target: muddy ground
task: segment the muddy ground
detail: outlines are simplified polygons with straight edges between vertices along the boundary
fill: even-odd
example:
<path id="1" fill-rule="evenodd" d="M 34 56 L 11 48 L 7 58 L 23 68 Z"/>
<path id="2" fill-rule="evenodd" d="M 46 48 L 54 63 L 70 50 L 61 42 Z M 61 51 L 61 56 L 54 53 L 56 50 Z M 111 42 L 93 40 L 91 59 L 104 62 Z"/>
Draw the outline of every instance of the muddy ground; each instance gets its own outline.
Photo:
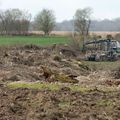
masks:
<path id="1" fill-rule="evenodd" d="M 81 61 L 82 55 L 81 53 L 76 52 L 66 45 L 55 45 L 51 46 L 43 47 L 32 45 L 26 45 L 22 46 L 0 47 L 0 120 L 119 120 L 120 118 L 120 69 L 113 70 L 115 71 L 109 70 L 104 70 L 94 69 L 94 67 L 91 67 L 84 62 Z M 18 82 L 36 83 L 58 84 L 61 86 L 59 90 L 42 89 L 38 89 L 34 88 L 33 89 L 24 86 L 23 88 L 18 86 L 13 88 L 9 87 L 9 84 Z M 85 87 L 90 88 L 86 91 L 78 89 L 71 89 L 68 87 L 69 85 L 76 88 L 75 86 L 80 87 Z"/>

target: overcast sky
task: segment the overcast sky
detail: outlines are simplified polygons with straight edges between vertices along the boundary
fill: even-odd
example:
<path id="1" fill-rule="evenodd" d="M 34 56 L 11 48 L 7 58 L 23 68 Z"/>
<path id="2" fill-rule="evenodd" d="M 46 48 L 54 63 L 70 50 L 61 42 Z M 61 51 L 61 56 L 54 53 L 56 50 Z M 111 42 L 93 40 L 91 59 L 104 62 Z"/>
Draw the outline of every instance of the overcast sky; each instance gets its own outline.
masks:
<path id="1" fill-rule="evenodd" d="M 120 0 L 0 0 L 0 5 L 1 9 L 15 8 L 19 8 L 24 10 L 28 10 L 33 16 L 33 17 L 40 11 L 44 8 L 53 9 L 56 16 L 57 21 L 60 22 L 64 20 L 68 20 L 73 18 L 74 12 L 75 14 L 76 9 L 80 8 L 89 7 L 93 8 L 93 13 L 92 18 L 95 19 L 102 19 L 107 18 L 112 19 L 118 17 L 120 17 Z"/>

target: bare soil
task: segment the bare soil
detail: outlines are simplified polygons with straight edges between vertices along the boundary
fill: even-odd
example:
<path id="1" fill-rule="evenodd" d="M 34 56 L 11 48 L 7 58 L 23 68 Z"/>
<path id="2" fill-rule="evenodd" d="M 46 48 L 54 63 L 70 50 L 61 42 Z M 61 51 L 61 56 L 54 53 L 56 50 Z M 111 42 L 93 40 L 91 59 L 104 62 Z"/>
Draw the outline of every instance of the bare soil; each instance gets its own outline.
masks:
<path id="1" fill-rule="evenodd" d="M 45 90 L 39 91 L 41 90 L 20 89 L 15 89 L 13 90 L 5 88 L 4 89 L 0 88 L 1 93 L 0 94 L 0 120 L 67 120 L 115 120 L 119 120 L 120 118 L 120 92 L 116 92 L 106 93 L 101 91 L 97 91 L 95 90 L 88 93 L 76 92 L 62 90 L 58 91 L 49 91 Z"/>
<path id="2" fill-rule="evenodd" d="M 51 46 L 43 47 L 32 45 L 27 45 L 23 46 L 0 47 L 0 120 L 120 120 L 120 89 L 119 70 L 114 71 L 94 70 L 81 61 L 79 60 L 81 55 L 70 48 L 71 47 L 60 45 L 55 45 Z M 31 82 L 45 82 L 59 84 L 66 84 L 66 87 L 62 87 L 61 89 L 54 91 L 43 89 L 17 88 L 9 88 L 6 84 L 16 82 L 18 81 Z M 87 91 L 82 92 L 78 90 L 73 91 L 67 87 L 67 85 L 86 86 L 90 88 L 94 88 Z"/>

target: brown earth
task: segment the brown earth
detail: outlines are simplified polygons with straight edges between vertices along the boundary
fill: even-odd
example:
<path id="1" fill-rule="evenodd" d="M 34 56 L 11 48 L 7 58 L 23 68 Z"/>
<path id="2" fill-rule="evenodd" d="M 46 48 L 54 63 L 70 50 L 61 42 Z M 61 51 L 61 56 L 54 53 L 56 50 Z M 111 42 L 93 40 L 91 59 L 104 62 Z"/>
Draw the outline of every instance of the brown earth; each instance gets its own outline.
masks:
<path id="1" fill-rule="evenodd" d="M 20 89 L 15 89 L 13 90 L 5 88 L 0 88 L 0 120 L 119 120 L 120 118 L 120 91 L 118 92 L 114 92 L 108 93 L 100 91 L 94 90 L 87 93 L 77 92 L 73 92 L 68 90 L 64 90 L 54 91 L 45 90 L 39 91 L 41 90 Z"/>
<path id="2" fill-rule="evenodd" d="M 0 81 L 44 81 L 49 81 L 53 74 L 56 78 L 64 77 L 72 80 L 72 76 L 73 78 L 80 75 L 81 74 L 87 74 L 89 73 L 89 69 L 87 66 L 83 65 L 79 61 L 75 60 L 76 56 L 76 55 L 75 51 L 74 51 L 67 46 L 55 46 L 55 45 L 48 47 L 41 47 L 33 45 L 25 45 L 25 46 L 2 48 L 0 50 Z"/>
<path id="3" fill-rule="evenodd" d="M 90 67 L 84 63 L 79 60 L 81 58 L 80 53 L 78 53 L 73 50 L 68 46 L 58 45 L 43 47 L 32 45 L 27 45 L 23 46 L 0 47 L 0 120 L 120 120 L 120 78 L 118 78 L 119 74 L 119 70 L 115 71 L 113 75 L 111 73 L 114 71 L 106 71 L 94 70 Z M 45 89 L 41 89 L 19 88 L 9 88 L 6 84 L 16 82 L 18 81 L 22 81 L 34 83 L 35 82 L 45 82 L 58 84 L 63 85 L 65 84 L 66 87 L 63 87 L 58 90 L 53 91 Z M 82 86 L 86 86 L 94 89 L 90 89 L 86 91 L 72 90 L 68 87 L 69 85 Z"/>

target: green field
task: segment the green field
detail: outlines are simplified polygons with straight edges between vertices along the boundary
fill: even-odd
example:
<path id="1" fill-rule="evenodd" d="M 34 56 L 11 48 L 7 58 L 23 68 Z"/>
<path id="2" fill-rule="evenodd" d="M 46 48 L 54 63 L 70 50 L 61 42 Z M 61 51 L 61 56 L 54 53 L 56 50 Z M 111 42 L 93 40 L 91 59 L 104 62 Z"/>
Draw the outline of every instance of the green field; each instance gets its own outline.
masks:
<path id="1" fill-rule="evenodd" d="M 56 44 L 63 43 L 67 43 L 68 42 L 68 38 L 66 37 L 57 36 L 53 36 L 49 37 L 48 35 L 48 37 L 36 36 L 0 36 L 0 45 L 10 45 L 25 44 L 30 44 L 45 45 Z"/>

